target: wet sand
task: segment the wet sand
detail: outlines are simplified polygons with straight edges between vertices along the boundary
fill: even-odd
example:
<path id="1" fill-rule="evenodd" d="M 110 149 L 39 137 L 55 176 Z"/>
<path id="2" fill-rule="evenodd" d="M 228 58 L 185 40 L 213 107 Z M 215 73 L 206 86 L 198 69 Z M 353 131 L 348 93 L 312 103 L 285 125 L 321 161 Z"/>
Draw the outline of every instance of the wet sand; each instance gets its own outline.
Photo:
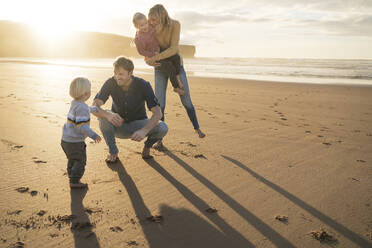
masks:
<path id="1" fill-rule="evenodd" d="M 162 152 L 151 150 L 155 160 L 143 161 L 140 155 L 143 144 L 127 140 L 118 140 L 120 162 L 108 166 L 104 161 L 108 150 L 104 142 L 97 145 L 86 139 L 88 160 L 83 180 L 89 184 L 89 190 L 69 190 L 66 172 L 66 158 L 60 147 L 61 132 L 69 106 L 68 85 L 75 76 L 87 76 L 92 82 L 92 96 L 98 91 L 104 80 L 113 75 L 111 70 L 45 65 L 0 63 L 0 168 L 0 247 L 178 247 L 322 247 L 330 245 L 336 247 L 372 247 L 372 87 L 362 86 L 279 83 L 225 79 L 189 77 L 192 98 L 202 130 L 208 135 L 205 139 L 198 139 L 179 100 L 169 83 L 165 118 L 170 130 L 164 141 L 168 151 Z M 91 127 L 100 133 L 97 119 L 92 116 Z M 153 75 L 141 75 L 146 79 L 153 83 Z"/>

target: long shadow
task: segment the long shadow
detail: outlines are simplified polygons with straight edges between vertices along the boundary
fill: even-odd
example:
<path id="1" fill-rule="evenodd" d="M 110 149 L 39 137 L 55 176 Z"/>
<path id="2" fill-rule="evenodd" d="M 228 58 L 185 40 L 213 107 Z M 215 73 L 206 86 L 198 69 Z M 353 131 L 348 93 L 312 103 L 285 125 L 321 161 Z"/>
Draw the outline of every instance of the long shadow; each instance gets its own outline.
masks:
<path id="1" fill-rule="evenodd" d="M 334 229 L 351 241 L 356 244 L 360 247 L 372 247 L 372 244 L 344 226 L 331 218 L 327 216 L 318 210 L 277 185 L 271 182 L 249 168 L 240 162 L 234 159 L 224 155 L 221 155 L 222 157 L 236 165 L 247 172 L 260 181 L 273 189 L 291 201 L 295 204 L 311 214 L 318 219 Z"/>
<path id="2" fill-rule="evenodd" d="M 212 215 L 207 213 L 206 214 L 206 210 L 211 207 L 204 201 L 191 191 L 184 185 L 177 180 L 171 175 L 158 163 L 154 160 L 146 160 L 146 162 L 175 187 L 180 193 L 206 217 L 222 230 L 223 233 L 232 240 L 231 247 L 256 247 L 242 235 L 222 219 L 217 213 Z"/>
<path id="3" fill-rule="evenodd" d="M 85 247 L 94 248 L 99 248 L 100 246 L 96 234 L 92 231 L 93 227 L 86 212 L 83 204 L 83 200 L 87 192 L 87 189 L 70 189 L 71 201 L 71 214 L 76 217 L 72 221 L 71 232 L 73 233 L 75 248 L 87 248 Z"/>
<path id="4" fill-rule="evenodd" d="M 175 247 L 179 248 L 186 247 L 242 247 L 246 248 L 254 246 L 242 236 L 235 231 L 230 227 L 231 232 L 227 232 L 228 226 L 218 215 L 206 216 L 220 227 L 226 231 L 224 235 L 211 225 L 198 216 L 185 209 L 178 210 L 165 205 L 160 208 L 160 213 L 164 218 L 164 223 L 154 223 L 147 221 L 147 217 L 152 216 L 134 182 L 120 161 L 116 163 L 107 165 L 111 169 L 117 173 L 123 185 L 126 189 L 130 198 L 132 205 L 141 225 L 142 229 L 149 244 L 149 247 L 154 248 Z M 164 170 L 163 170 L 159 164 L 154 161 L 147 161 L 153 168 L 163 175 L 177 186 L 192 202 L 199 207 L 200 211 L 203 212 L 209 206 L 184 186 L 178 182 Z M 213 242 L 209 246 L 206 242 Z M 184 223 L 190 223 L 192 220 L 192 225 Z M 226 234 L 233 235 L 228 237 Z M 205 235 L 209 235 L 207 239 Z"/>
<path id="5" fill-rule="evenodd" d="M 263 235 L 275 245 L 278 247 L 294 248 L 295 246 L 269 226 L 262 221 L 245 208 L 240 204 L 211 182 L 206 178 L 200 174 L 185 162 L 177 156 L 170 151 L 168 149 L 165 153 L 187 171 L 218 196 L 222 200 L 227 204 L 237 213 L 260 232 Z"/>

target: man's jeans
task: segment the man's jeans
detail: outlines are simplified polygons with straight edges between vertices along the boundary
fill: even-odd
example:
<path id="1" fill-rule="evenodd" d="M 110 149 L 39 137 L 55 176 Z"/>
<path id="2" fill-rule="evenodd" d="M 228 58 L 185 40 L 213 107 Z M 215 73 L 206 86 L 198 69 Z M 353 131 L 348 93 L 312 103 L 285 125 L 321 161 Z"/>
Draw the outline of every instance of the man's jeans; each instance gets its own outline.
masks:
<path id="1" fill-rule="evenodd" d="M 189 118 L 195 130 L 199 129 L 199 126 L 198 121 L 196 116 L 196 112 L 191 100 L 189 88 L 187 79 L 185 71 L 183 66 L 181 66 L 180 71 L 180 77 L 184 87 L 183 89 L 186 91 L 186 95 L 182 96 L 180 96 L 180 99 L 183 105 L 187 112 Z M 166 102 L 166 91 L 168 83 L 168 75 L 164 72 L 159 69 L 155 68 L 155 94 L 158 100 L 159 100 L 160 106 L 162 110 L 163 116 L 162 120 L 164 121 L 164 113 Z"/>
<path id="2" fill-rule="evenodd" d="M 136 120 L 131 122 L 125 123 L 118 127 L 116 127 L 111 123 L 104 118 L 99 118 L 99 126 L 106 143 L 109 148 L 109 153 L 113 155 L 118 153 L 119 151 L 116 144 L 115 138 L 125 139 L 129 139 L 133 133 L 139 130 L 145 126 L 150 119 Z M 167 125 L 163 122 L 159 122 L 157 126 L 152 129 L 147 135 L 147 139 L 145 142 L 145 146 L 149 148 L 158 141 L 162 139 L 167 133 L 168 129 Z"/>

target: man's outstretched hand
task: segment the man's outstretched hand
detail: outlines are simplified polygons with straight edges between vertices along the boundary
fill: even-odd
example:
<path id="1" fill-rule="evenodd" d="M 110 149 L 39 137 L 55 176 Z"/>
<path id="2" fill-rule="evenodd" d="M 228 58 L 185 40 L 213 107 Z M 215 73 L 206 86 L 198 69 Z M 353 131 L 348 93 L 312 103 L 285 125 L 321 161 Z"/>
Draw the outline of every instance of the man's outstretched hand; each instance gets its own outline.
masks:
<path id="1" fill-rule="evenodd" d="M 119 114 L 115 113 L 111 113 L 108 118 L 108 121 L 114 125 L 114 126 L 118 127 L 122 125 L 123 121 L 123 120 Z"/>
<path id="2" fill-rule="evenodd" d="M 146 137 L 147 134 L 148 133 L 141 129 L 137 131 L 132 134 L 131 139 L 131 140 L 138 141 L 138 142 L 142 140 Z"/>

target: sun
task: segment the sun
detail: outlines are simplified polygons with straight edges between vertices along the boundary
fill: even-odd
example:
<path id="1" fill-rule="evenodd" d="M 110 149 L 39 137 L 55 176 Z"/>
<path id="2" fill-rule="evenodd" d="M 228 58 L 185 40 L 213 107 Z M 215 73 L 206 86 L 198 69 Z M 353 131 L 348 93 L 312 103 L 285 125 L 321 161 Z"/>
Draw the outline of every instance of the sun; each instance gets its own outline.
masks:
<path id="1" fill-rule="evenodd" d="M 56 45 L 63 42 L 71 35 L 73 31 L 72 27 L 69 26 L 67 22 L 57 21 L 53 20 L 55 21 L 45 22 L 35 22 L 30 24 L 35 32 L 35 33 L 40 40 L 46 44 L 50 46 L 52 45 Z"/>

